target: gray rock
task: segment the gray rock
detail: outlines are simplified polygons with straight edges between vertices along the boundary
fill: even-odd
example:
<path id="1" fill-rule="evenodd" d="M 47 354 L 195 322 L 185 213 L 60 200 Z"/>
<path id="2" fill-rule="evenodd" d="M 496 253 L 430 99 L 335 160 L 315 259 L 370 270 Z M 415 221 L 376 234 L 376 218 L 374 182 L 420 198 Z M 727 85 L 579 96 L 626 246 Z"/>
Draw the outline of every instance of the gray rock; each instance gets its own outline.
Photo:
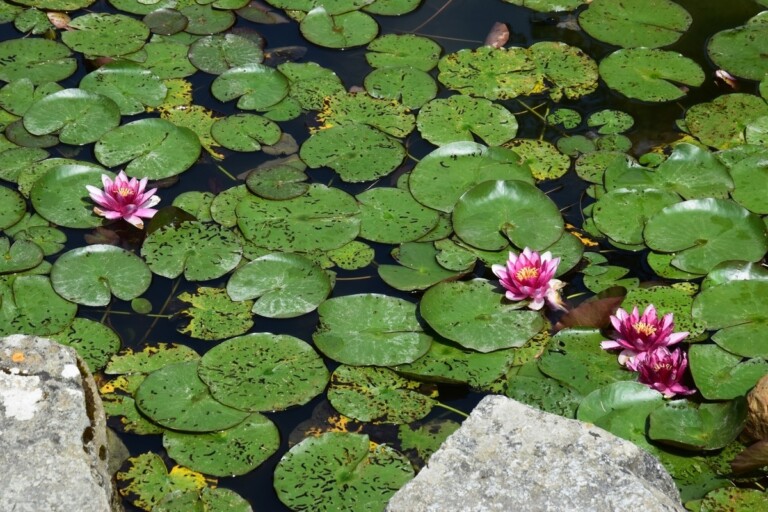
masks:
<path id="1" fill-rule="evenodd" d="M 33 336 L 13 335 L 0 339 L 0 467 L 4 476 L 0 492 L 0 511 L 31 512 L 107 512 L 118 506 L 111 477 L 107 468 L 108 451 L 105 419 L 97 389 L 85 363 L 79 359 L 74 349 L 59 344 L 51 340 Z"/>
<path id="2" fill-rule="evenodd" d="M 678 492 L 670 476 L 656 459 L 635 445 L 593 425 L 543 412 L 503 396 L 489 396 L 484 398 L 458 430 L 448 438 L 416 477 L 397 492 L 388 505 L 387 512 L 489 512 L 493 511 L 612 512 L 630 511 L 634 512 L 683 511 Z"/>

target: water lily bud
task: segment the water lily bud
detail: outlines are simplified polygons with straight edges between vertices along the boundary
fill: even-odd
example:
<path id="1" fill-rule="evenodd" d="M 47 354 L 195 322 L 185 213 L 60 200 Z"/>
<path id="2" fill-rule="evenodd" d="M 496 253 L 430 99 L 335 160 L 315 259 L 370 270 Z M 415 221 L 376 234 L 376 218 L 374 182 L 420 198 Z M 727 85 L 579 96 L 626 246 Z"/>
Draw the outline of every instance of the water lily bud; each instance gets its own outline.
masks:
<path id="1" fill-rule="evenodd" d="M 768 440 L 768 375 L 764 375 L 747 396 L 748 410 L 747 418 L 744 430 L 744 434 L 756 440 Z"/>

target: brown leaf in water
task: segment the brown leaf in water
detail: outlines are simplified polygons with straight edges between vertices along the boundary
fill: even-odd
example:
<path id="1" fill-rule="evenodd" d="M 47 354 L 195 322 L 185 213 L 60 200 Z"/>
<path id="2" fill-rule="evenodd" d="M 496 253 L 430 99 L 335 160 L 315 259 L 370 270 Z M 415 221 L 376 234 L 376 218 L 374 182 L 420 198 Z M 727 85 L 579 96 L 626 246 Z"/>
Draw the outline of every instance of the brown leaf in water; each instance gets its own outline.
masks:
<path id="1" fill-rule="evenodd" d="M 495 22 L 483 43 L 486 46 L 490 46 L 494 48 L 501 48 L 508 42 L 510 35 L 509 28 L 507 24 L 499 22 Z"/>
<path id="2" fill-rule="evenodd" d="M 564 315 L 554 327 L 554 331 L 557 332 L 565 328 L 572 327 L 589 327 L 602 328 L 610 326 L 610 317 L 622 302 L 626 294 L 626 289 L 622 287 L 613 287 L 600 293 L 595 299 L 584 302 Z"/>
<path id="3" fill-rule="evenodd" d="M 763 467 L 768 465 L 768 440 L 761 440 L 750 446 L 736 456 L 730 464 L 733 472 L 735 475 L 746 473 Z"/>

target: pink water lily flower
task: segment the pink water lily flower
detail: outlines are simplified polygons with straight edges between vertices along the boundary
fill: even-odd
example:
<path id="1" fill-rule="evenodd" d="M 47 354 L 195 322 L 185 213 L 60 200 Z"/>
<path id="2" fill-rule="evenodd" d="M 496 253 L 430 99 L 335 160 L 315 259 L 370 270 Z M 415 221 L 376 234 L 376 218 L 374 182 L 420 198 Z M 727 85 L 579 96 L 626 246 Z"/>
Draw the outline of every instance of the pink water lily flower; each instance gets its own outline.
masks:
<path id="1" fill-rule="evenodd" d="M 492 271 L 499 278 L 501 286 L 506 290 L 505 297 L 510 300 L 515 301 L 531 299 L 528 307 L 533 310 L 540 310 L 546 301 L 551 307 L 558 309 L 565 309 L 558 292 L 565 284 L 554 278 L 560 259 L 552 257 L 550 251 L 541 254 L 526 247 L 520 255 L 510 252 L 506 265 L 492 265 Z"/>
<path id="2" fill-rule="evenodd" d="M 155 194 L 156 188 L 145 191 L 148 179 L 144 178 L 140 181 L 135 178 L 128 179 L 124 172 L 120 171 L 114 182 L 106 174 L 102 175 L 103 191 L 91 185 L 85 185 L 91 198 L 98 206 L 93 208 L 95 213 L 108 219 L 123 219 L 140 229 L 144 228 L 142 218 L 152 218 L 158 210 L 151 208 L 161 200 Z"/>
<path id="3" fill-rule="evenodd" d="M 686 354 L 679 348 L 671 352 L 664 345 L 653 350 L 640 353 L 631 361 L 626 364 L 628 368 L 639 373 L 638 381 L 662 393 L 667 399 L 677 395 L 690 395 L 697 391 L 681 384 L 688 364 Z"/>
<path id="4" fill-rule="evenodd" d="M 636 306 L 630 314 L 620 308 L 610 318 L 612 324 L 616 331 L 613 340 L 608 340 L 601 342 L 601 347 L 606 350 L 623 349 L 619 357 L 619 363 L 626 364 L 637 355 L 644 352 L 651 351 L 659 347 L 666 347 L 677 344 L 688 336 L 688 332 L 673 332 L 674 324 L 672 312 L 659 319 L 655 307 L 651 303 L 641 316 Z"/>

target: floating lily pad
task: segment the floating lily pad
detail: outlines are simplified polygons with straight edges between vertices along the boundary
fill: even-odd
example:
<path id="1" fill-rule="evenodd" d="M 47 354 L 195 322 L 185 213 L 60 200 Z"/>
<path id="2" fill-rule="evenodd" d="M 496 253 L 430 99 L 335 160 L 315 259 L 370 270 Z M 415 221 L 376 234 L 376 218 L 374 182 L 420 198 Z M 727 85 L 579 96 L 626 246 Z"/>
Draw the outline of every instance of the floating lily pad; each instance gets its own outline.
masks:
<path id="1" fill-rule="evenodd" d="M 397 188 L 378 187 L 359 194 L 356 198 L 360 205 L 361 218 L 360 237 L 376 242 L 394 244 L 416 240 L 434 228 L 438 221 L 438 212 L 419 204 L 408 191 Z"/>
<path id="2" fill-rule="evenodd" d="M 713 344 L 695 344 L 689 348 L 689 362 L 691 371 L 696 387 L 701 393 L 703 397 L 709 400 L 728 400 L 745 395 L 757 382 L 763 376 L 768 373 L 768 362 L 758 358 L 744 360 L 741 356 L 732 354 Z"/>
<path id="3" fill-rule="evenodd" d="M 613 240 L 626 244 L 644 244 L 643 230 L 648 219 L 663 208 L 680 202 L 680 197 L 674 192 L 656 188 L 638 189 L 619 188 L 602 195 L 595 204 L 592 213 L 595 225 L 600 231 Z"/>
<path id="4" fill-rule="evenodd" d="M 339 126 L 352 126 L 367 125 L 394 137 L 404 137 L 413 131 L 416 123 L 414 116 L 407 108 L 399 103 L 375 98 L 363 93 L 345 93 L 335 95 L 325 99 L 323 109 L 318 115 L 318 120 L 323 122 L 323 130 Z"/>
<path id="5" fill-rule="evenodd" d="M 180 12 L 186 16 L 189 21 L 184 31 L 189 34 L 206 35 L 217 34 L 230 28 L 236 22 L 236 16 L 231 10 L 225 9 L 215 9 L 211 4 L 202 5 L 197 3 L 193 3 L 180 8 Z"/>
<path id="6" fill-rule="evenodd" d="M 288 318 L 302 315 L 315 309 L 331 292 L 331 284 L 328 274 L 305 257 L 294 254 L 284 254 L 272 254 L 256 259 L 237 269 L 230 278 L 227 285 L 227 293 L 234 300 L 256 299 L 251 312 L 270 318 Z"/>
<path id="7" fill-rule="evenodd" d="M 278 66 L 278 70 L 284 74 L 290 82 L 290 97 L 298 103 L 303 110 L 321 110 L 326 99 L 336 95 L 345 93 L 345 89 L 339 77 L 330 69 L 321 66 L 314 62 L 286 62 Z"/>
<path id="8" fill-rule="evenodd" d="M 102 222 L 102 218 L 92 214 L 93 203 L 88 196 L 86 185 L 102 187 L 101 177 L 103 173 L 112 179 L 116 178 L 112 173 L 94 167 L 74 164 L 59 166 L 49 170 L 45 175 L 36 181 L 30 193 L 30 198 L 38 214 L 53 223 L 63 227 L 80 228 L 89 228 L 99 226 Z"/>
<path id="9" fill-rule="evenodd" d="M 591 127 L 598 127 L 598 133 L 603 134 L 615 134 L 624 132 L 630 129 L 634 123 L 632 116 L 622 111 L 606 109 L 590 114 L 587 120 L 587 125 Z"/>
<path id="10" fill-rule="evenodd" d="M 341 365 L 332 373 L 328 394 L 328 399 L 333 407 L 344 415 L 361 421 L 379 423 L 409 423 L 420 419 L 430 413 L 435 401 L 419 391 L 422 382 L 407 379 L 386 368 L 366 367 L 357 367 Z"/>
<path id="11" fill-rule="evenodd" d="M 545 89 L 553 101 L 559 101 L 564 97 L 570 99 L 576 99 L 591 93 L 597 89 L 598 83 L 598 67 L 595 61 L 581 49 L 562 42 L 543 41 L 530 45 L 529 52 L 531 60 L 536 63 L 538 71 L 541 75 Z M 534 90 L 530 93 L 541 92 L 538 90 Z"/>
<path id="12" fill-rule="evenodd" d="M 421 108 L 417 123 L 419 131 L 426 140 L 438 146 L 457 141 L 474 141 L 475 134 L 488 146 L 497 146 L 515 137 L 519 125 L 514 115 L 501 105 L 482 98 L 474 98 L 462 95 L 454 95 L 447 98 L 433 100 Z"/>
<path id="13" fill-rule="evenodd" d="M 280 127 L 272 121 L 261 116 L 247 113 L 242 113 L 219 119 L 211 126 L 211 134 L 216 141 L 224 147 L 232 150 L 244 152 L 258 151 L 264 145 L 276 144 L 280 140 L 281 132 Z"/>
<path id="14" fill-rule="evenodd" d="M 329 128 L 316 132 L 302 145 L 300 156 L 311 169 L 325 166 L 333 168 L 345 182 L 359 182 L 372 180 L 385 176 L 397 168 L 405 156 L 405 150 L 399 142 L 376 129 L 365 125 L 348 124 Z"/>
<path id="15" fill-rule="evenodd" d="M 197 68 L 207 73 L 219 75 L 231 68 L 256 63 L 260 63 L 263 59 L 263 50 L 259 44 L 246 37 L 234 34 L 224 34 L 204 37 L 192 44 L 189 51 L 189 60 Z"/>
<path id="16" fill-rule="evenodd" d="M 122 115 L 130 115 L 142 113 L 148 107 L 156 107 L 162 104 L 168 90 L 159 77 L 149 70 L 138 64 L 125 61 L 120 61 L 107 64 L 88 74 L 80 82 L 79 87 L 83 90 L 104 95 L 116 102 Z"/>
<path id="17" fill-rule="evenodd" d="M 22 240 L 14 241 L 12 245 L 7 237 L 0 237 L 0 274 L 14 273 L 35 267 L 43 261 L 43 253 L 39 246 L 33 242 Z"/>
<path id="18" fill-rule="evenodd" d="M 529 139 L 521 139 L 517 138 L 503 145 L 513 150 L 517 154 L 522 157 L 525 164 L 529 165 L 533 176 L 538 181 L 540 181 L 562 177 L 569 170 L 571 162 L 569 157 L 563 154 L 551 143 L 543 140 Z"/>
<path id="19" fill-rule="evenodd" d="M 460 274 L 455 271 L 447 270 L 436 262 L 437 250 L 429 243 L 405 243 L 393 250 L 393 256 L 400 265 L 379 265 L 378 272 L 383 281 L 396 289 L 408 291 L 425 289 L 441 281 L 455 278 Z"/>
<path id="20" fill-rule="evenodd" d="M 706 145 L 720 149 L 724 149 L 740 145 L 745 143 L 745 127 L 753 121 L 768 114 L 768 106 L 765 101 L 755 95 L 739 93 L 734 93 L 716 97 L 712 102 L 700 103 L 687 110 L 685 117 L 685 124 L 690 133 Z"/>
<path id="21" fill-rule="evenodd" d="M 696 404 L 687 400 L 677 400 L 669 402 L 651 412 L 648 434 L 649 438 L 660 443 L 691 450 L 715 450 L 723 448 L 736 439 L 743 428 L 747 413 L 746 399 L 738 398 L 735 400 L 724 402 Z"/>
<path id="22" fill-rule="evenodd" d="M 547 122 L 554 125 L 560 124 L 567 129 L 572 129 L 577 127 L 582 122 L 582 116 L 578 111 L 567 108 L 557 108 L 547 115 Z"/>
<path id="23" fill-rule="evenodd" d="M 768 249 L 768 242 L 765 237 L 765 226 L 759 217 L 731 201 L 720 199 L 698 199 L 678 203 L 664 208 L 648 220 L 644 234 L 646 242 L 651 249 L 663 252 L 673 252 L 677 254 L 672 261 L 673 265 L 687 272 L 705 274 L 719 263 L 729 260 L 757 261 L 763 257 Z"/>
<path id="24" fill-rule="evenodd" d="M 29 276 L 16 276 L 11 283 L 0 282 L 0 335 L 4 336 L 17 333 L 28 333 L 43 336 L 59 332 L 71 324 L 77 312 L 77 305 L 64 299 L 55 292 L 47 276 L 27 275 Z"/>
<path id="25" fill-rule="evenodd" d="M 77 68 L 77 62 L 69 49 L 63 44 L 43 38 L 20 38 L 0 42 L 0 80 L 11 82 L 18 79 L 29 79 L 35 85 L 63 80 L 73 74 Z"/>
<path id="26" fill-rule="evenodd" d="M 303 163 L 299 160 L 302 164 L 297 166 L 289 163 L 256 169 L 250 172 L 246 179 L 246 184 L 249 190 L 255 194 L 266 199 L 283 200 L 294 198 L 303 194 L 309 189 Z"/>
<path id="27" fill-rule="evenodd" d="M 274 423 L 261 414 L 254 413 L 232 428 L 216 432 L 193 434 L 166 430 L 163 435 L 163 445 L 169 456 L 179 463 L 193 470 L 220 477 L 242 475 L 248 473 L 260 465 L 277 451 L 280 442 L 278 430 Z"/>
<path id="28" fill-rule="evenodd" d="M 752 80 L 761 80 L 768 71 L 768 67 L 764 61 L 764 56 L 768 50 L 768 26 L 764 23 L 749 23 L 742 26 L 722 31 L 715 34 L 710 38 L 707 44 L 707 52 L 714 64 L 735 76 Z"/>
<path id="29" fill-rule="evenodd" d="M 609 87 L 630 98 L 653 102 L 671 101 L 683 97 L 686 92 L 676 84 L 695 87 L 701 86 L 705 78 L 704 72 L 696 62 L 678 53 L 650 48 L 630 48 L 616 51 L 602 60 L 599 67 L 600 75 Z"/>
<path id="30" fill-rule="evenodd" d="M 162 343 L 157 344 L 144 347 L 141 351 L 137 352 L 130 348 L 126 349 L 119 354 L 112 356 L 104 371 L 107 375 L 141 373 L 148 374 L 169 364 L 198 360 L 200 356 L 192 349 L 186 345 Z"/>
<path id="31" fill-rule="evenodd" d="M 148 69 L 164 80 L 184 78 L 193 74 L 198 71 L 187 58 L 189 45 L 171 41 L 159 41 L 147 43 L 142 50 L 146 53 L 146 59 L 142 64 Z"/>
<path id="32" fill-rule="evenodd" d="M 140 385 L 135 394 L 136 403 L 142 412 L 160 425 L 177 430 L 192 432 L 211 432 L 225 429 L 235 426 L 248 417 L 249 413 L 229 407 L 214 399 L 205 383 L 198 376 L 198 362 L 183 362 L 168 365 L 149 374 Z"/>
<path id="33" fill-rule="evenodd" d="M 143 294 L 149 287 L 151 280 L 151 272 L 145 263 L 135 254 L 115 246 L 97 244 L 71 250 L 61 255 L 54 264 L 51 273 L 51 281 L 57 293 L 70 301 L 89 306 L 105 306 L 109 304 L 113 295 L 122 300 L 130 300 Z"/>
<path id="34" fill-rule="evenodd" d="M 544 320 L 539 312 L 519 309 L 520 303 L 507 303 L 502 293 L 488 281 L 480 279 L 470 281 L 448 282 L 440 283 L 427 290 L 420 303 L 420 312 L 426 322 L 441 335 L 467 348 L 481 352 L 487 352 L 512 347 L 520 347 L 544 327 Z"/>
<path id="35" fill-rule="evenodd" d="M 653 178 L 660 188 L 677 192 L 685 199 L 712 198 L 727 198 L 729 193 L 734 187 L 732 178 L 729 174 L 727 167 L 723 164 L 710 152 L 692 144 L 682 143 L 677 145 L 667 159 L 658 166 L 653 174 Z"/>
<path id="36" fill-rule="evenodd" d="M 375 20 L 367 14 L 359 11 L 346 12 L 342 14 L 332 15 L 322 5 L 313 9 L 301 20 L 300 29 L 303 36 L 311 42 L 323 47 L 343 49 L 351 47 L 364 45 L 372 41 L 378 33 L 379 27 Z"/>
<path id="37" fill-rule="evenodd" d="M 88 364 L 88 368 L 92 372 L 100 371 L 120 348 L 121 343 L 120 338 L 114 330 L 107 326 L 98 322 L 84 318 L 75 318 L 71 324 L 64 330 L 52 336 L 57 342 L 75 349 L 80 357 Z"/>
<path id="38" fill-rule="evenodd" d="M 318 309 L 320 317 L 320 323 L 313 336 L 315 344 L 325 355 L 341 363 L 351 365 L 365 365 L 388 366 L 412 362 L 425 353 L 430 346 L 431 338 L 425 334 L 416 317 L 416 305 L 405 300 L 379 294 L 360 294 L 332 298 L 322 303 Z"/>
<path id="39" fill-rule="evenodd" d="M 253 510 L 249 503 L 241 496 L 232 490 L 221 487 L 216 488 L 206 487 L 200 491 L 194 490 L 183 491 L 177 490 L 167 494 L 152 508 L 154 512 L 185 512 L 193 510 L 214 511 L 225 510 L 229 512 L 252 512 Z"/>
<path id="40" fill-rule="evenodd" d="M 518 401 L 547 412 L 574 419 L 578 406 L 584 397 L 573 388 L 556 380 L 548 378 L 539 378 L 522 375 L 515 375 L 508 377 L 505 395 Z"/>
<path id="41" fill-rule="evenodd" d="M 768 270 L 758 263 L 745 262 L 739 261 L 729 261 L 720 264 L 711 270 L 701 284 L 701 289 L 704 290 L 711 287 L 727 283 L 731 281 L 746 280 L 764 281 L 768 280 Z"/>
<path id="42" fill-rule="evenodd" d="M 451 420 L 438 419 L 428 421 L 417 426 L 409 425 L 400 425 L 398 428 L 398 437 L 400 441 L 400 447 L 409 457 L 413 465 L 418 469 L 424 466 L 432 453 L 436 452 L 445 440 L 460 427 L 460 424 Z M 412 451 L 417 452 L 415 457 L 411 455 Z"/>
<path id="43" fill-rule="evenodd" d="M 456 202 L 463 193 L 482 182 L 490 180 L 519 180 L 532 184 L 533 178 L 528 167 L 516 153 L 505 148 L 494 147 L 490 148 L 473 142 L 455 142 L 440 147 L 421 159 L 412 172 L 408 181 L 411 192 L 418 201 L 428 207 L 448 213 L 452 211 Z"/>
<path id="44" fill-rule="evenodd" d="M 236 212 L 239 226 L 245 237 L 260 246 L 273 250 L 279 250 L 305 252 L 318 249 L 329 250 L 342 246 L 355 238 L 359 231 L 359 209 L 353 197 L 338 189 L 312 184 L 304 195 L 282 201 L 272 201 L 250 195 L 246 197 L 237 205 Z"/>
<path id="45" fill-rule="evenodd" d="M 251 313 L 252 301 L 242 301 L 236 302 L 231 300 L 225 290 L 221 288 L 199 287 L 195 294 L 184 292 L 177 297 L 179 301 L 190 303 L 189 307 L 180 313 L 189 319 L 188 325 L 176 327 L 178 331 L 187 334 L 192 338 L 208 340 L 218 340 L 244 334 L 253 327 L 253 321 Z"/>
<path id="46" fill-rule="evenodd" d="M 734 190 L 730 193 L 733 200 L 754 213 L 761 214 L 768 214 L 768 202 L 763 191 L 768 189 L 768 160 L 765 150 L 757 154 L 744 159 L 730 167 L 730 175 L 733 181 Z"/>
<path id="47" fill-rule="evenodd" d="M 383 511 L 387 502 L 398 489 L 413 477 L 413 470 L 407 458 L 388 446 L 371 443 L 367 435 L 337 432 L 329 432 L 316 437 L 311 437 L 294 446 L 280 461 L 275 469 L 274 484 L 279 499 L 293 510 L 313 510 L 319 512 L 335 512 L 346 509 L 351 502 L 357 508 L 370 511 Z M 328 472 L 341 476 L 332 480 L 325 477 Z"/>
<path id="48" fill-rule="evenodd" d="M 43 135 L 57 132 L 61 143 L 76 145 L 82 145 L 97 141 L 106 133 L 119 125 L 120 121 L 120 108 L 113 100 L 105 96 L 80 89 L 65 89 L 58 92 L 45 96 L 31 105 L 24 115 L 24 126 L 31 133 L 35 135 Z"/>
<path id="49" fill-rule="evenodd" d="M 579 16 L 579 24 L 589 35 L 601 41 L 626 48 L 637 47 L 657 48 L 673 44 L 685 33 L 692 23 L 692 17 L 682 6 L 670 0 L 593 0 L 586 10 L 582 11 Z"/>
<path id="50" fill-rule="evenodd" d="M 26 210 L 26 203 L 23 197 L 16 191 L 6 187 L 0 186 L 0 216 L 0 229 L 5 229 L 14 225 L 22 219 Z"/>
<path id="51" fill-rule="evenodd" d="M 150 34 L 147 26 L 139 20 L 122 14 L 96 13 L 89 13 L 73 18 L 68 24 L 70 29 L 61 33 L 62 42 L 75 51 L 92 56 L 116 57 L 130 54 L 141 49 Z"/>
<path id="52" fill-rule="evenodd" d="M 373 262 L 375 255 L 374 249 L 364 242 L 354 240 L 338 248 L 327 251 L 326 256 L 335 264 L 340 268 L 346 270 L 357 270 L 368 266 Z"/>
<path id="53" fill-rule="evenodd" d="M 455 240 L 448 239 L 434 241 L 434 246 L 438 251 L 435 257 L 440 266 L 448 270 L 463 272 L 471 270 L 478 258 L 476 254 Z"/>
<path id="54" fill-rule="evenodd" d="M 535 250 L 541 250 L 555 242 L 561 237 L 564 227 L 563 220 L 559 210 L 552 200 L 537 188 L 525 182 L 516 180 L 486 181 L 477 185 L 463 194 L 456 203 L 453 214 L 453 225 L 457 236 L 470 245 L 489 251 L 504 249 L 510 242 L 519 247 L 529 247 Z"/>
<path id="55" fill-rule="evenodd" d="M 189 21 L 187 17 L 174 8 L 163 7 L 154 10 L 146 14 L 142 20 L 147 26 L 152 34 L 169 35 L 175 34 L 184 30 L 187 26 Z"/>
<path id="56" fill-rule="evenodd" d="M 375 70 L 366 76 L 364 83 L 366 90 L 372 97 L 397 101 L 409 108 L 416 109 L 433 99 L 437 94 L 438 88 L 434 78 L 426 72 L 412 67 L 388 67 Z"/>
<path id="57" fill-rule="evenodd" d="M 218 76 L 211 85 L 211 93 L 219 100 L 225 102 L 238 98 L 237 107 L 244 110 L 255 110 L 264 111 L 280 102 L 288 93 L 289 87 L 288 79 L 279 70 L 257 63 L 231 68 Z"/>
<path id="58" fill-rule="evenodd" d="M 17 180 L 18 176 L 28 167 L 42 161 L 48 157 L 48 152 L 41 148 L 27 148 L 14 146 L 10 149 L 0 152 L 0 179 L 13 182 Z"/>
<path id="59" fill-rule="evenodd" d="M 371 3 L 367 3 L 363 8 L 364 11 L 373 14 L 393 16 L 397 16 L 408 13 L 416 9 L 422 2 L 422 0 L 377 0 Z"/>
<path id="60" fill-rule="evenodd" d="M 376 39 L 368 45 L 365 57 L 369 65 L 375 68 L 398 67 L 411 67 L 427 72 L 436 66 L 440 57 L 441 49 L 439 45 L 429 38 L 412 34 L 387 34 Z"/>
<path id="61" fill-rule="evenodd" d="M 293 336 L 261 333 L 236 337 L 219 344 L 204 355 L 201 361 L 199 371 L 200 378 L 208 385 L 213 396 L 222 403 L 245 411 L 275 411 L 306 403 L 323 391 L 328 381 L 329 373 L 321 358 L 309 344 Z"/>
<path id="62" fill-rule="evenodd" d="M 589 0 L 503 0 L 504 2 L 525 7 L 535 11 L 547 13 L 552 12 L 569 11 L 574 10 L 585 3 L 589 3 Z"/>

